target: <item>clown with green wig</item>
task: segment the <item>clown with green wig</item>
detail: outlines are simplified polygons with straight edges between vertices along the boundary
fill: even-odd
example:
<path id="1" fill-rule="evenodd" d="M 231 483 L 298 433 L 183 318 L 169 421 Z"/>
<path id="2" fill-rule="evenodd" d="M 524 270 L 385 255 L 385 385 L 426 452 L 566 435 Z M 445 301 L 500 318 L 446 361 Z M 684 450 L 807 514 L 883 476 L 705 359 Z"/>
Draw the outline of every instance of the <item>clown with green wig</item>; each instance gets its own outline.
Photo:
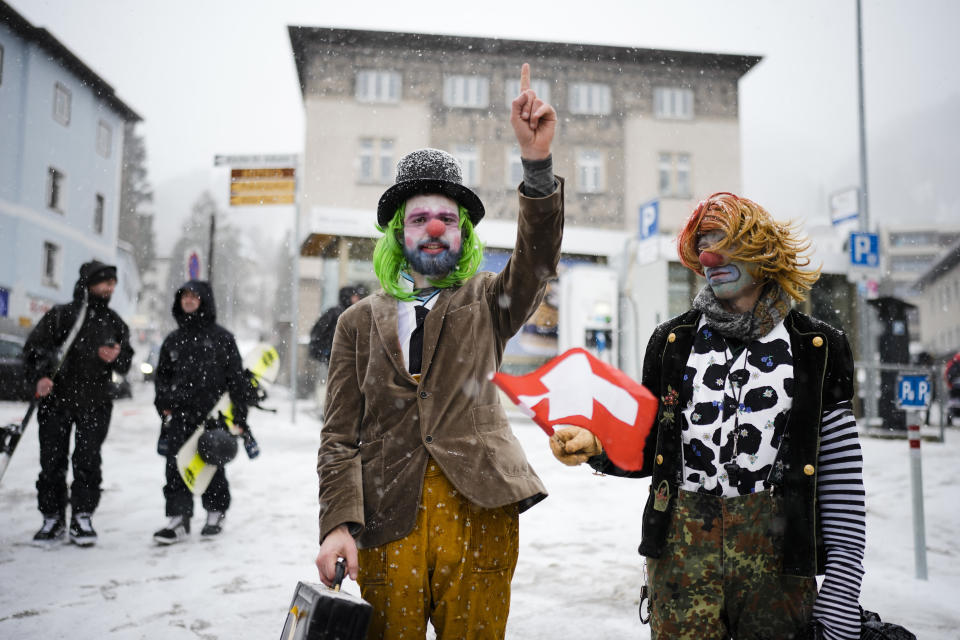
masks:
<path id="1" fill-rule="evenodd" d="M 510 120 L 521 154 L 525 178 L 518 188 L 517 245 L 501 273 L 478 272 L 483 250 L 475 229 L 484 216 L 483 202 L 462 182 L 460 166 L 450 154 L 433 148 L 407 153 L 398 164 L 396 182 L 380 198 L 377 213 L 381 235 L 374 252 L 374 267 L 383 289 L 347 309 L 338 322 L 330 358 L 324 421 L 318 458 L 320 549 L 316 562 L 322 582 L 332 584 L 338 558 L 345 558 L 348 575 L 360 583 L 362 597 L 374 606 L 368 638 L 425 638 L 429 621 L 439 638 L 503 638 L 509 609 L 511 581 L 518 557 L 519 514 L 547 496 L 513 432 L 488 374 L 499 369 L 507 341 L 520 329 L 542 300 L 547 282 L 556 275 L 563 228 L 563 181 L 553 174 L 551 148 L 557 121 L 556 111 L 531 91 L 529 65 L 522 65 L 520 95 L 512 102 Z"/>

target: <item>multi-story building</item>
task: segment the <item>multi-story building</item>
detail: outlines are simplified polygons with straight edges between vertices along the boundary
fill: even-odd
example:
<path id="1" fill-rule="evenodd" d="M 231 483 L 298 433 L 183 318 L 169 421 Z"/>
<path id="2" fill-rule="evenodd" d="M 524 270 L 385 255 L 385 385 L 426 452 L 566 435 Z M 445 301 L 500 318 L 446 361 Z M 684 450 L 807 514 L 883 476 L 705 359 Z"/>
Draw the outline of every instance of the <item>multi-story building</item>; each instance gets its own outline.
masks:
<path id="1" fill-rule="evenodd" d="M 306 113 L 306 135 L 300 199 L 306 230 L 302 245 L 300 323 L 302 336 L 322 309 L 334 302 L 338 286 L 360 280 L 378 288 L 370 263 L 377 200 L 394 178 L 396 162 L 409 151 L 426 146 L 446 149 L 460 159 L 465 181 L 484 201 L 487 214 L 478 231 L 487 248 L 486 269 L 499 270 L 515 239 L 516 189 L 523 176 L 519 153 L 508 119 L 510 101 L 519 93 L 519 71 L 523 61 L 532 64 L 532 89 L 558 109 L 559 126 L 553 149 L 554 171 L 566 178 L 566 225 L 563 245 L 564 261 L 610 264 L 637 234 L 639 207 L 658 199 L 660 232 L 675 233 L 698 199 L 714 191 L 740 189 L 740 141 L 738 117 L 738 81 L 760 58 L 748 56 L 593 45 L 291 26 L 289 31 Z M 670 270 L 681 296 L 688 303 L 689 283 L 684 271 Z"/>
<path id="2" fill-rule="evenodd" d="M 945 251 L 941 252 L 938 257 L 920 276 L 914 284 L 915 301 L 918 308 L 922 339 L 922 349 L 934 357 L 947 360 L 960 350 L 960 239 Z"/>
<path id="3" fill-rule="evenodd" d="M 70 300 L 80 264 L 94 258 L 120 266 L 133 264 L 118 254 L 117 241 L 124 123 L 140 121 L 140 117 L 116 96 L 113 88 L 46 30 L 32 25 L 7 4 L 0 0 L 0 317 L 25 327 L 34 323 L 52 305 Z"/>

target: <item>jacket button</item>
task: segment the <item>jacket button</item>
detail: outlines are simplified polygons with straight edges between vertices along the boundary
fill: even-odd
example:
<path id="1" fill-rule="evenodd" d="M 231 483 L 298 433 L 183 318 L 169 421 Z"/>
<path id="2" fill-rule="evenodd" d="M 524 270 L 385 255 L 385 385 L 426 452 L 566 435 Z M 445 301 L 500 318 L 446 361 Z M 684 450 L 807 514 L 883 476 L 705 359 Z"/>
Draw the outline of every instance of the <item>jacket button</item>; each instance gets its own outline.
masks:
<path id="1" fill-rule="evenodd" d="M 656 461 L 658 465 L 663 463 L 663 458 L 662 454 L 658 454 L 656 457 Z"/>
<path id="2" fill-rule="evenodd" d="M 808 476 L 810 476 L 814 475 L 815 471 L 815 469 L 813 465 L 808 464 L 803 467 L 803 473 Z"/>
<path id="3" fill-rule="evenodd" d="M 429 393 L 425 391 L 421 391 L 419 395 L 421 397 L 419 398 L 425 399 L 429 397 Z"/>
<path id="4" fill-rule="evenodd" d="M 671 332 L 668 336 L 666 340 L 670 343 L 673 343 L 676 339 L 676 334 Z"/>
<path id="5" fill-rule="evenodd" d="M 823 344 L 823 338 L 819 336 L 817 336 L 813 338 L 812 342 L 813 346 L 817 347 L 821 347 Z"/>
<path id="6" fill-rule="evenodd" d="M 427 444 L 429 444 L 433 442 L 433 437 L 430 435 L 426 435 L 424 439 Z"/>

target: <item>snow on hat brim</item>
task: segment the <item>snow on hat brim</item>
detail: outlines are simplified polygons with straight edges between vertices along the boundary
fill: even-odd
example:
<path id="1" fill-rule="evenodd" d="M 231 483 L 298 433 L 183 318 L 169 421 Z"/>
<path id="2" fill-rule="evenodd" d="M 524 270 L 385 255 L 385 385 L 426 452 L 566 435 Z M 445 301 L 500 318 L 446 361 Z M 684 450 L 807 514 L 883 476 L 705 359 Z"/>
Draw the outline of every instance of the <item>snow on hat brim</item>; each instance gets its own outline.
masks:
<path id="1" fill-rule="evenodd" d="M 385 227 L 395 215 L 399 206 L 415 195 L 424 194 L 439 194 L 449 197 L 466 209 L 473 225 L 477 225 L 485 213 L 484 206 L 478 196 L 471 190 L 461 184 L 444 180 L 425 178 L 418 178 L 402 181 L 392 186 L 381 196 L 378 206 L 378 222 L 381 227 Z"/>

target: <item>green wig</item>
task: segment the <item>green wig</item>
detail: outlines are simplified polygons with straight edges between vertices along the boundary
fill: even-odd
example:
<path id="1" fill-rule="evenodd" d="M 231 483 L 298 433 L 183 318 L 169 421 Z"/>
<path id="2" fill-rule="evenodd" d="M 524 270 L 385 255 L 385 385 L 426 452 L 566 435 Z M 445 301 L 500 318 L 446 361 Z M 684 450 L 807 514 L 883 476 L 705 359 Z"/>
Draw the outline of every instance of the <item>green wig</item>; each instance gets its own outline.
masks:
<path id="1" fill-rule="evenodd" d="M 399 207 L 390 222 L 384 228 L 377 224 L 377 229 L 384 234 L 377 242 L 373 255 L 374 270 L 384 290 L 392 296 L 401 300 L 412 301 L 418 299 L 401 284 L 401 274 L 409 269 L 402 245 L 403 227 L 405 212 L 405 202 Z M 483 258 L 483 245 L 478 238 L 466 208 L 458 205 L 461 236 L 461 256 L 455 268 L 445 276 L 436 280 L 429 279 L 430 284 L 440 289 L 459 285 L 474 275 L 479 268 Z"/>

